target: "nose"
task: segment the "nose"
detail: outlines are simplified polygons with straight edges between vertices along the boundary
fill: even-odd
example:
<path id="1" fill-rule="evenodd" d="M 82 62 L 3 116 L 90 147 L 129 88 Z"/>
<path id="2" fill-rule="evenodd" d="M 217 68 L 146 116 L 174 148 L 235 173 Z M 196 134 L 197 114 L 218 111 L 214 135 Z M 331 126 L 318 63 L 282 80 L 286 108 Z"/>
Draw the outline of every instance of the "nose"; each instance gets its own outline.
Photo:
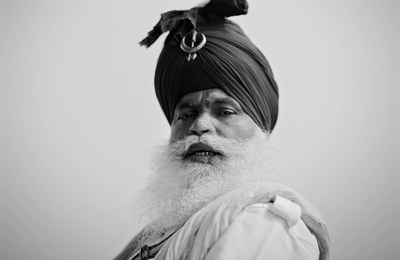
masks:
<path id="1" fill-rule="evenodd" d="M 212 123 L 212 119 L 209 115 L 201 114 L 203 115 L 199 115 L 193 122 L 190 128 L 189 129 L 189 135 L 195 135 L 200 136 L 207 133 L 212 133 L 214 128 Z"/>

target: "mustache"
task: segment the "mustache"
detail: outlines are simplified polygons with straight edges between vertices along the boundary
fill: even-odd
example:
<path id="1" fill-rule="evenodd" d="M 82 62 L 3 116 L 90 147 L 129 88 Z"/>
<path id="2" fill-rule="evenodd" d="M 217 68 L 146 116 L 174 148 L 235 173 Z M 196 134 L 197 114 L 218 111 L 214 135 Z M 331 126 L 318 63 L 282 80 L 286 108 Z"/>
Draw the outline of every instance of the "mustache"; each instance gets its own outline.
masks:
<path id="1" fill-rule="evenodd" d="M 244 144 L 244 140 L 238 140 L 226 138 L 216 135 L 209 135 L 205 134 L 205 135 L 198 136 L 192 135 L 188 136 L 183 139 L 174 142 L 169 145 L 170 150 L 173 156 L 180 158 L 185 157 L 188 153 L 191 146 L 195 144 L 198 145 L 198 144 L 210 147 L 214 151 L 222 155 L 222 156 L 233 155 L 240 151 Z"/>

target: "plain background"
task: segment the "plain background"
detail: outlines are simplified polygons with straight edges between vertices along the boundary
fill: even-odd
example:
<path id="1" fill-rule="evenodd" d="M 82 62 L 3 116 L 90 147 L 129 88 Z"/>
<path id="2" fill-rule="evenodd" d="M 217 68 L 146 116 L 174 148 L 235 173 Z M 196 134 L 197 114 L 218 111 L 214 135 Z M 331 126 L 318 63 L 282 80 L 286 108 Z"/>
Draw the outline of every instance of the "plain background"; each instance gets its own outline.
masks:
<path id="1" fill-rule="evenodd" d="M 0 259 L 110 259 L 132 238 L 132 197 L 145 180 L 148 163 L 153 147 L 169 137 L 169 128 L 155 97 L 153 83 L 155 64 L 165 36 L 149 49 L 139 47 L 138 43 L 157 22 L 161 13 L 174 9 L 186 9 L 198 4 L 198 0 L 140 1 L 44 1 L 2 0 L 0 6 L 0 141 L 1 202 Z M 398 259 L 399 254 L 399 123 L 400 2 L 393 0 L 306 0 L 250 1 L 249 15 L 234 18 L 267 57 L 273 68 L 280 90 L 280 115 L 273 135 L 278 147 L 277 179 L 299 191 L 319 208 L 328 222 L 332 243 L 332 259 Z"/>

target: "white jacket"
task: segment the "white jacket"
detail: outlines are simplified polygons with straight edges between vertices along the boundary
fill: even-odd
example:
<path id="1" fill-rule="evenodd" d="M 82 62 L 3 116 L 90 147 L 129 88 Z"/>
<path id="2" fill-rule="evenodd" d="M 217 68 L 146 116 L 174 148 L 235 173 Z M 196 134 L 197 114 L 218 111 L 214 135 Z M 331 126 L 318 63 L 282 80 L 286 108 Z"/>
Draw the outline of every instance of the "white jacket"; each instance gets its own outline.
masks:
<path id="1" fill-rule="evenodd" d="M 200 259 L 210 260 L 215 259 L 320 259 L 329 259 L 329 239 L 326 231 L 317 230 L 319 225 L 325 226 L 323 219 L 315 208 L 299 194 L 287 187 L 276 183 L 256 183 L 236 189 L 220 197 L 196 213 L 177 231 L 163 244 L 154 259 L 164 260 L 191 259 L 195 260 Z M 303 221 L 304 213 L 308 218 L 307 222 L 314 222 L 313 233 L 317 235 L 318 239 L 310 232 L 310 224 Z M 132 251 L 128 258 L 116 258 L 119 259 L 131 259 L 137 253 Z"/>

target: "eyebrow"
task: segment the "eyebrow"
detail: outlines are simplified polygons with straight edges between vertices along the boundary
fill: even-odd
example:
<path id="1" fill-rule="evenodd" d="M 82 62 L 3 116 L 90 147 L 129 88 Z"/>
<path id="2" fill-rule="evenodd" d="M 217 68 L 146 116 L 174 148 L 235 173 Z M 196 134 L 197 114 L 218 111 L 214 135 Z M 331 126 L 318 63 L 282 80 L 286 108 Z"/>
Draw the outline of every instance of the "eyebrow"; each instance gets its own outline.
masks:
<path id="1" fill-rule="evenodd" d="M 238 106 L 237 100 L 236 102 L 233 98 L 226 97 L 222 97 L 218 98 L 218 97 L 214 99 L 213 98 L 212 103 L 217 104 L 230 104 L 234 106 Z"/>
<path id="2" fill-rule="evenodd" d="M 176 107 L 176 111 L 177 109 L 181 110 L 183 109 L 196 107 L 196 106 L 193 101 L 188 100 L 188 101 L 179 102 L 177 106 Z"/>

